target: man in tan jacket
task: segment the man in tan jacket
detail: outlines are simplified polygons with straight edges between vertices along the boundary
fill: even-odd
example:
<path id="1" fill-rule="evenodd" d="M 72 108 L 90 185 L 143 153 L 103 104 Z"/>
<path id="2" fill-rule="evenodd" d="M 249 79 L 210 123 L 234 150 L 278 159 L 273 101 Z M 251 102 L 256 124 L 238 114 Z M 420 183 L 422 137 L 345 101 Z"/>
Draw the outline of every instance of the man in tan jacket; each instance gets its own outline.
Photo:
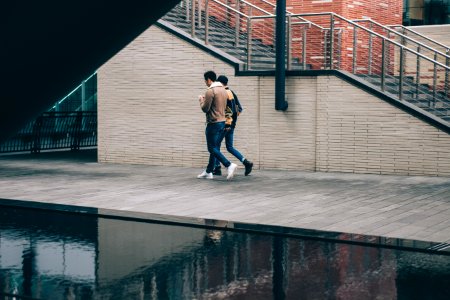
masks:
<path id="1" fill-rule="evenodd" d="M 205 132 L 208 152 L 210 153 L 209 162 L 206 169 L 201 174 L 196 177 L 200 178 L 213 179 L 213 174 L 212 174 L 215 164 L 215 159 L 219 160 L 228 170 L 227 180 L 232 179 L 237 168 L 236 164 L 230 162 L 220 151 L 220 145 L 224 136 L 225 122 L 225 112 L 228 96 L 226 91 L 221 83 L 216 81 L 217 75 L 212 71 L 206 71 L 204 75 L 205 82 L 208 88 L 204 96 L 203 95 L 199 96 L 200 107 L 206 115 L 206 127 Z"/>

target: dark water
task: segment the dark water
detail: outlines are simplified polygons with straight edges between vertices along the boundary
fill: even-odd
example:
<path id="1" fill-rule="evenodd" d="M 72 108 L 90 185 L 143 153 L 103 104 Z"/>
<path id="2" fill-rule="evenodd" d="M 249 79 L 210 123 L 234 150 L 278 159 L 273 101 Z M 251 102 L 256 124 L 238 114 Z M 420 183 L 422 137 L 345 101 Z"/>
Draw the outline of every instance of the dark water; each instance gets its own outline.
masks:
<path id="1" fill-rule="evenodd" d="M 0 299 L 347 299 L 450 299 L 450 256 L 444 256 L 379 248 L 275 236 L 243 233 L 128 221 L 79 215 L 0 207 Z M 12 298 L 11 293 L 22 297 Z"/>

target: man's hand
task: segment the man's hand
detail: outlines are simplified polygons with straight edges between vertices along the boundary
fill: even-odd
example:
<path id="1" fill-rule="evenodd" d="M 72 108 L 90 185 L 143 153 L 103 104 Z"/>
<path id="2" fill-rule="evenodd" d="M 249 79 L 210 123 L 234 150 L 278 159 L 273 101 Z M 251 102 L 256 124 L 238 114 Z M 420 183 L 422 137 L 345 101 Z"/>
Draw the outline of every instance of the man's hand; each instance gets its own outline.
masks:
<path id="1" fill-rule="evenodd" d="M 203 96 L 205 95 L 199 95 L 198 98 L 199 102 L 203 102 L 205 97 Z"/>

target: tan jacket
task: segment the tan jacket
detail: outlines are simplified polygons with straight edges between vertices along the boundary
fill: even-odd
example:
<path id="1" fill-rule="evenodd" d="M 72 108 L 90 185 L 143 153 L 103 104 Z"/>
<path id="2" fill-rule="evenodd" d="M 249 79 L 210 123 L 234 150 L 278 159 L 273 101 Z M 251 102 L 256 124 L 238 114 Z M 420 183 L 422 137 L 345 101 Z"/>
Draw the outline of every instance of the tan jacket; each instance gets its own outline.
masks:
<path id="1" fill-rule="evenodd" d="M 204 98 L 200 99 L 200 106 L 202 110 L 206 115 L 206 122 L 209 123 L 225 122 L 225 111 L 227 103 L 228 96 L 226 90 L 220 82 L 213 82 L 207 90 L 205 94 Z"/>

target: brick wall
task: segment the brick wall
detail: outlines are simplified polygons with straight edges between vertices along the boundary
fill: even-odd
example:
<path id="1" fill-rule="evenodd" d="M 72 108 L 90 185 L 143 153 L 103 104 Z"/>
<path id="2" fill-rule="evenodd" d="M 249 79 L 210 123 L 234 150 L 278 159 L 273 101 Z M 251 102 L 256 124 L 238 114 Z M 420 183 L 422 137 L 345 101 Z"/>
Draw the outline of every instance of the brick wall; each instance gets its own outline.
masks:
<path id="1" fill-rule="evenodd" d="M 205 90 L 203 72 L 212 69 L 229 77 L 230 83 L 245 107 L 237 127 L 235 145 L 247 157 L 255 162 L 255 167 L 265 169 L 287 169 L 350 172 L 384 174 L 450 175 L 450 136 L 437 129 L 334 76 L 308 77 L 288 77 L 286 89 L 289 108 L 286 112 L 274 111 L 274 77 L 236 77 L 232 67 L 176 37 L 153 26 L 98 70 L 98 156 L 100 162 L 127 163 L 195 167 L 200 169 L 206 165 L 208 156 L 204 135 L 204 115 L 199 108 L 197 96 Z"/>

